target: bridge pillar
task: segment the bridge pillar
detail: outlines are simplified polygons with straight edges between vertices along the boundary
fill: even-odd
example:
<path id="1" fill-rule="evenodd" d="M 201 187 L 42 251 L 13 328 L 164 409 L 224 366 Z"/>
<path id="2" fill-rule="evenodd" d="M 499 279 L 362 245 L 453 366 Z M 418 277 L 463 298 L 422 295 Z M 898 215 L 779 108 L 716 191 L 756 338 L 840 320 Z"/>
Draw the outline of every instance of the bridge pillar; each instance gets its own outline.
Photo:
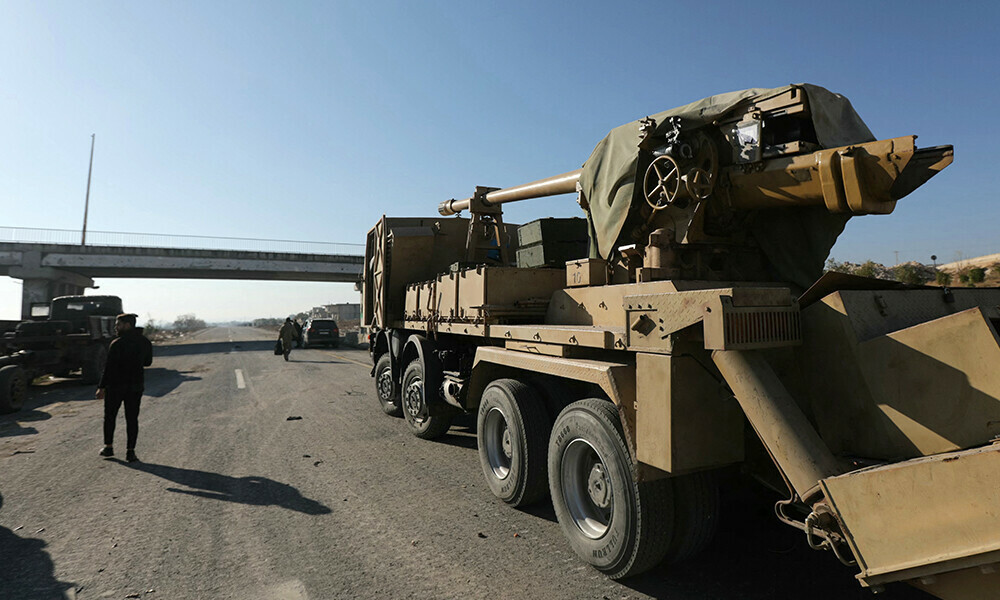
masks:
<path id="1" fill-rule="evenodd" d="M 21 266 L 11 266 L 7 272 L 10 277 L 22 280 L 22 298 L 21 319 L 30 319 L 31 306 L 34 303 L 48 303 L 55 297 L 67 295 L 82 295 L 85 289 L 95 287 L 93 279 L 72 272 L 41 266 L 41 253 L 36 251 L 23 252 L 23 260 Z"/>
<path id="2" fill-rule="evenodd" d="M 93 287 L 93 281 L 88 285 L 77 285 L 71 282 L 58 280 L 33 278 L 22 280 L 22 300 L 21 319 L 26 320 L 31 317 L 31 304 L 42 303 L 49 304 L 54 297 L 70 295 L 82 295 L 87 287 Z"/>

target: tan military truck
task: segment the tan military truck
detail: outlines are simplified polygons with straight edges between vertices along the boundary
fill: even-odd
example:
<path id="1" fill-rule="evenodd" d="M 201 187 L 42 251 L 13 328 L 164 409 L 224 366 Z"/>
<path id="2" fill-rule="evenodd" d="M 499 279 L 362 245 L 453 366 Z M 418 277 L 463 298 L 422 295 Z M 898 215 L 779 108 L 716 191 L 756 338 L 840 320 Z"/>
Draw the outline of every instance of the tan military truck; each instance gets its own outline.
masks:
<path id="1" fill-rule="evenodd" d="M 845 98 L 810 84 L 722 94 L 619 127 L 600 142 L 580 170 L 513 188 L 478 188 L 470 198 L 441 203 L 443 217 L 469 210 L 470 218 L 382 218 L 368 235 L 362 300 L 380 403 L 386 414 L 403 416 L 418 438 L 443 435 L 455 414 L 477 412 L 479 456 L 488 485 L 499 499 L 515 507 L 550 497 L 567 540 L 580 559 L 616 579 L 637 574 L 663 561 L 677 561 L 702 549 L 713 535 L 719 503 L 715 471 L 735 464 L 789 497 L 775 506 L 779 520 L 802 531 L 809 544 L 857 567 L 862 587 L 905 581 L 943 599 L 988 598 L 1000 591 L 1000 289 L 946 289 L 822 273 L 830 249 L 852 215 L 891 214 L 897 202 L 953 161 L 952 147 L 916 148 L 914 135 L 877 141 Z M 576 225 L 542 219 L 519 228 L 502 220 L 504 202 L 573 192 L 587 216 L 582 247 Z"/>

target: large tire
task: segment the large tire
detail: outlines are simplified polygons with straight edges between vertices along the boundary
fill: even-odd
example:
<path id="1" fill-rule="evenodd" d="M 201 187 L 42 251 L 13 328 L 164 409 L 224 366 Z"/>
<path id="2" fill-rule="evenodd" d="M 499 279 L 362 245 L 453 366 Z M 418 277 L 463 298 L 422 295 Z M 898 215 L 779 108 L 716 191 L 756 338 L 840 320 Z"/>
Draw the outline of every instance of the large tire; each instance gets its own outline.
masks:
<path id="1" fill-rule="evenodd" d="M 584 399 L 567 406 L 555 422 L 548 449 L 549 484 L 556 516 L 572 548 L 580 558 L 613 579 L 621 579 L 639 574 L 662 562 L 671 544 L 671 530 L 674 519 L 672 497 L 673 487 L 669 479 L 641 483 L 636 481 L 632 462 L 615 406 L 606 400 Z"/>
<path id="2" fill-rule="evenodd" d="M 712 540 L 718 527 L 720 505 L 718 483 L 714 473 L 708 472 L 700 472 L 670 478 L 673 487 L 674 523 L 670 544 L 665 559 L 666 563 L 677 563 L 700 553 Z"/>
<path id="3" fill-rule="evenodd" d="M 101 344 L 97 344 L 88 347 L 82 361 L 82 383 L 90 385 L 97 384 L 103 375 L 104 368 L 106 363 L 108 350 L 106 345 Z"/>
<path id="4" fill-rule="evenodd" d="M 452 415 L 443 415 L 429 416 L 425 399 L 427 394 L 424 388 L 424 376 L 422 362 L 418 359 L 410 362 L 406 368 L 400 392 L 404 416 L 413 434 L 417 437 L 423 439 L 435 439 L 445 434 L 450 427 L 452 419 Z"/>
<path id="5" fill-rule="evenodd" d="M 543 498 L 548 490 L 546 452 L 551 423 L 542 399 L 530 386 L 512 379 L 501 379 L 491 383 L 483 392 L 477 418 L 477 437 L 480 462 L 488 484 L 493 494 L 506 503 L 516 507 L 529 505 Z"/>
<path id="6" fill-rule="evenodd" d="M 400 399 L 399 387 L 394 379 L 391 367 L 391 360 L 388 352 L 381 355 L 376 364 L 375 371 L 375 383 L 378 399 L 383 412 L 387 415 L 395 417 L 403 417 L 403 411 Z"/>
<path id="7" fill-rule="evenodd" d="M 0 413 L 9 413 L 19 411 L 23 404 L 27 391 L 27 375 L 22 367 L 15 365 L 8 365 L 0 368 Z"/>

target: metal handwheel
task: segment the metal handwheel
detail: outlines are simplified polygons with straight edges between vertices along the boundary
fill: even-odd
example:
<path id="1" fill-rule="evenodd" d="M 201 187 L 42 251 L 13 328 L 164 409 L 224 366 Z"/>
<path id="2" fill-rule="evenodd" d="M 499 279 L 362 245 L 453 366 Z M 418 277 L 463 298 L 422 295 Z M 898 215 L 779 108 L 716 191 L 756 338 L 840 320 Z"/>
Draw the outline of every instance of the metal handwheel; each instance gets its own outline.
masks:
<path id="1" fill-rule="evenodd" d="M 644 179 L 644 194 L 647 202 L 654 210 L 658 210 L 674 203 L 680 191 L 681 177 L 680 169 L 676 161 L 671 156 L 663 155 L 654 159 L 647 169 Z"/>

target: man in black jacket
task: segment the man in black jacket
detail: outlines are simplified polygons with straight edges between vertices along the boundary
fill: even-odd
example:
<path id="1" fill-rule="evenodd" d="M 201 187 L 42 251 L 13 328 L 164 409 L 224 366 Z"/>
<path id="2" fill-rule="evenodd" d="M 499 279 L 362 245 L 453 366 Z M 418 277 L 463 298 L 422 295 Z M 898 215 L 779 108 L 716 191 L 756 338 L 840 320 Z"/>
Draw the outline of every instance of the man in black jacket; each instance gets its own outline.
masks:
<path id="1" fill-rule="evenodd" d="M 127 446 L 126 461 L 133 462 L 138 460 L 135 452 L 138 430 L 138 419 L 140 403 L 144 388 L 144 367 L 152 364 L 152 346 L 150 341 L 142 335 L 142 329 L 135 327 L 137 314 L 122 314 L 117 317 L 115 327 L 118 336 L 111 342 L 103 375 L 99 384 L 95 397 L 104 400 L 104 448 L 100 451 L 101 456 L 108 457 L 113 456 L 113 439 L 117 416 L 120 406 L 124 403 L 127 435 Z"/>

